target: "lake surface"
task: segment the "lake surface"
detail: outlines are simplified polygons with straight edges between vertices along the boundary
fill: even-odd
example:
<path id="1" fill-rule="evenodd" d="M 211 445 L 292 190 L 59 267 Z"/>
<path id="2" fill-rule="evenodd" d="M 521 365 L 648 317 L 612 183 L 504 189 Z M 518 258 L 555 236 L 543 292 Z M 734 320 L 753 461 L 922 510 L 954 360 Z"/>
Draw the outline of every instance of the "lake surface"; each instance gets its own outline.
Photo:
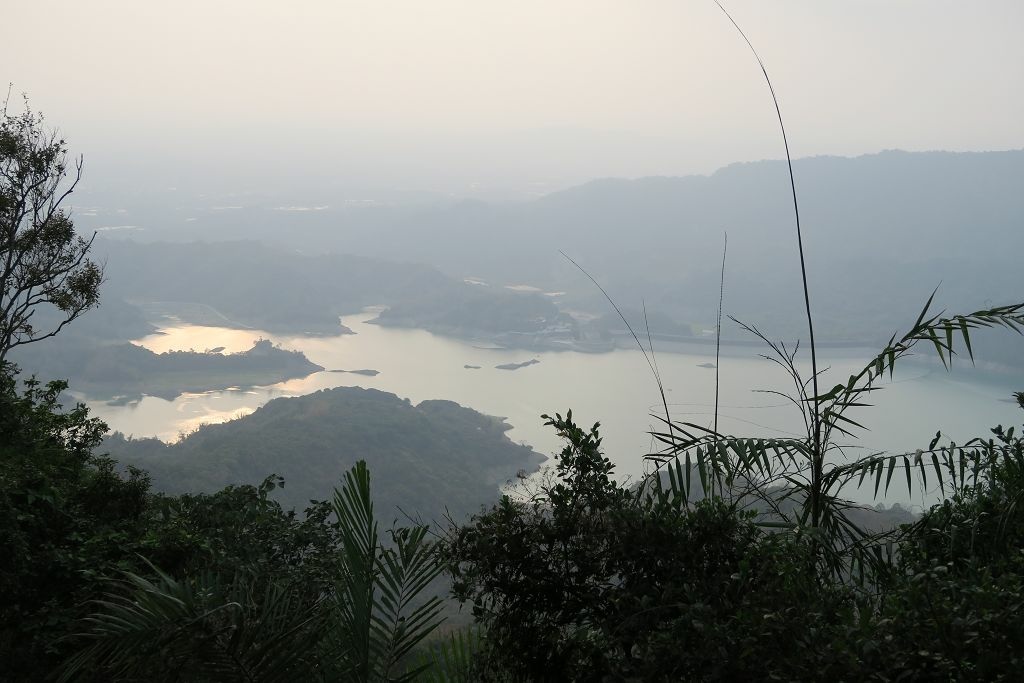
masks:
<path id="1" fill-rule="evenodd" d="M 664 413 L 650 368 L 639 350 L 617 350 L 597 355 L 567 351 L 535 352 L 488 348 L 418 330 L 387 328 L 365 323 L 374 312 L 344 317 L 341 322 L 357 334 L 332 337 L 296 337 L 259 331 L 175 324 L 136 342 L 155 352 L 223 347 L 226 352 L 245 351 L 261 336 L 284 347 L 303 351 L 310 360 L 330 370 L 378 370 L 376 377 L 328 371 L 270 386 L 182 395 L 172 401 L 150 396 L 122 404 L 85 398 L 95 416 L 102 418 L 111 428 L 137 437 L 154 436 L 171 441 L 203 424 L 233 419 L 250 413 L 271 399 L 305 394 L 336 386 L 360 386 L 380 389 L 417 402 L 428 399 L 448 399 L 487 414 L 505 417 L 513 427 L 508 435 L 549 456 L 561 449 L 560 441 L 539 415 L 570 410 L 581 427 L 600 420 L 606 453 L 616 464 L 616 476 L 636 479 L 646 467 L 642 456 L 658 446 L 646 432 L 664 428 L 651 413 Z M 865 454 L 882 448 L 908 450 L 926 446 L 938 429 L 962 442 L 996 424 L 1020 425 L 1024 412 L 1006 399 L 1024 387 L 1024 377 L 1004 378 L 983 377 L 967 368 L 948 374 L 938 367 L 905 363 L 887 387 L 871 396 L 875 406 L 848 415 L 870 427 L 851 454 Z M 750 436 L 797 436 L 803 423 L 796 409 L 782 398 L 756 390 L 789 390 L 792 383 L 777 365 L 757 356 L 758 348 L 734 347 L 722 350 L 719 431 Z M 710 426 L 713 417 L 715 370 L 700 366 L 714 362 L 713 347 L 700 346 L 691 353 L 659 353 L 656 357 L 673 419 Z M 822 388 L 844 381 L 872 355 L 866 350 L 829 350 L 819 365 L 831 368 L 821 384 Z M 921 504 L 933 498 L 911 500 L 900 490 L 888 500 Z M 533 360 L 540 361 L 512 370 L 495 368 Z"/>

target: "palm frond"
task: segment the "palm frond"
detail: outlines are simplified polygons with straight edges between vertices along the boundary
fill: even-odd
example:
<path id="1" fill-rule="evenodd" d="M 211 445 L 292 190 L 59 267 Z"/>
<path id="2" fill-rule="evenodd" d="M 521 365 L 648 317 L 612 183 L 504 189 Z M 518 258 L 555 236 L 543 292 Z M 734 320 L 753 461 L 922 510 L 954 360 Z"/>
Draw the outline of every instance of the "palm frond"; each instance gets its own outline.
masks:
<path id="1" fill-rule="evenodd" d="M 338 637 L 348 645 L 347 665 L 356 680 L 369 680 L 377 653 L 376 641 L 372 637 L 373 609 L 375 601 L 378 543 L 377 525 L 374 519 L 372 500 L 370 494 L 370 476 L 365 461 L 359 461 L 345 476 L 342 488 L 335 491 L 333 506 L 341 527 L 342 552 L 335 597 L 337 616 Z"/>
<path id="2" fill-rule="evenodd" d="M 439 597 L 433 596 L 417 605 L 418 596 L 441 574 L 442 566 L 429 543 L 425 540 L 427 528 L 422 526 L 410 529 L 402 529 L 394 534 L 395 547 L 387 549 L 382 555 L 378 579 L 381 595 L 378 605 L 380 614 L 375 619 L 375 631 L 383 641 L 379 670 L 385 677 L 389 675 L 390 669 L 432 632 L 444 620 L 440 615 L 442 603 Z M 396 680 L 411 680 L 408 673 Z"/>
<path id="3" fill-rule="evenodd" d="M 445 638 L 441 639 L 421 656 L 416 670 L 420 672 L 419 679 L 428 683 L 470 683 L 475 680 L 473 672 L 473 659 L 484 645 L 484 635 L 480 628 L 468 628 L 454 631 Z"/>
<path id="4" fill-rule="evenodd" d="M 416 672 L 391 675 L 394 667 L 441 623 L 441 600 L 436 595 L 423 599 L 423 594 L 444 568 L 427 539 L 428 528 L 422 525 L 391 530 L 391 546 L 382 543 L 374 517 L 369 472 L 365 462 L 360 461 L 346 474 L 342 487 L 334 493 L 334 507 L 341 529 L 342 547 L 334 602 L 335 610 L 331 640 L 348 648 L 342 662 L 343 676 L 349 681 L 410 681 Z"/>
<path id="5" fill-rule="evenodd" d="M 145 678 L 162 678 L 167 671 L 175 671 L 185 679 L 201 681 L 242 681 L 283 682 L 311 676 L 316 667 L 312 655 L 321 636 L 319 605 L 298 599 L 296 591 L 273 583 L 257 596 L 243 580 L 227 584 L 212 574 L 181 582 L 153 566 L 154 579 L 126 572 L 104 599 L 95 601 L 96 611 L 83 622 L 86 629 L 77 636 L 89 644 L 63 666 L 58 676 L 61 681 L 100 676 L 115 680 L 139 680 Z"/>
<path id="6" fill-rule="evenodd" d="M 983 328 L 1002 327 L 1021 334 L 1024 330 L 1024 303 L 1013 304 L 975 311 L 965 315 L 942 317 L 941 313 L 929 316 L 929 310 L 934 296 L 933 292 L 914 325 L 898 340 L 893 336 L 887 345 L 858 372 L 850 376 L 845 384 L 837 384 L 829 391 L 815 398 L 830 402 L 834 408 L 833 412 L 841 411 L 845 403 L 865 392 L 873 390 L 873 382 L 887 374 L 892 376 L 897 360 L 909 354 L 919 342 L 929 342 L 946 368 L 950 367 L 953 356 L 957 355 L 957 340 L 961 340 L 968 358 L 973 362 L 974 358 L 970 334 L 971 330 Z"/>

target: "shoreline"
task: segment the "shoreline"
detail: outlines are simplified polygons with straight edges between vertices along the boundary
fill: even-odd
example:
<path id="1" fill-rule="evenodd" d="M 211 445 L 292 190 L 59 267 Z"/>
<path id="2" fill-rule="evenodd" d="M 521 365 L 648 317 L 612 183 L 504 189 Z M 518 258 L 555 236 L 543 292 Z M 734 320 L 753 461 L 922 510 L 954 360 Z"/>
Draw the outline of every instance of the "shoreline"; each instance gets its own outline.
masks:
<path id="1" fill-rule="evenodd" d="M 573 339 L 560 335 L 541 332 L 510 332 L 498 333 L 462 328 L 386 323 L 375 317 L 360 322 L 391 329 L 418 330 L 474 346 L 499 351 L 570 352 L 599 355 L 621 350 L 638 350 L 636 340 L 625 330 L 613 330 L 607 338 Z M 342 318 L 359 315 L 374 315 L 382 310 L 382 306 L 372 306 L 339 317 L 336 327 L 311 329 L 307 326 L 278 325 L 256 328 L 235 321 L 223 320 L 217 326 L 240 330 L 258 329 L 279 336 L 321 338 L 359 334 L 342 322 Z M 651 334 L 655 354 L 662 353 L 704 356 L 712 356 L 716 341 L 713 337 L 686 337 L 679 335 Z M 860 358 L 866 362 L 875 357 L 882 347 L 863 340 L 828 340 L 818 343 L 818 349 L 830 358 Z M 766 344 L 757 338 L 745 339 L 733 337 L 721 340 L 721 352 L 724 357 L 748 356 L 753 352 L 759 355 L 767 350 Z M 973 370 L 983 376 L 1021 375 L 1024 387 L 1024 368 L 978 359 Z M 908 357 L 904 362 L 941 369 L 942 365 L 938 359 L 922 353 Z M 203 325 L 185 320 L 170 321 L 166 316 L 161 320 L 148 320 L 155 328 L 153 333 L 160 333 L 160 327 L 173 327 L 173 323 Z M 806 357 L 807 347 L 802 345 L 799 352 Z M 640 337 L 647 351 L 648 338 Z M 788 348 L 794 344 L 786 339 Z"/>

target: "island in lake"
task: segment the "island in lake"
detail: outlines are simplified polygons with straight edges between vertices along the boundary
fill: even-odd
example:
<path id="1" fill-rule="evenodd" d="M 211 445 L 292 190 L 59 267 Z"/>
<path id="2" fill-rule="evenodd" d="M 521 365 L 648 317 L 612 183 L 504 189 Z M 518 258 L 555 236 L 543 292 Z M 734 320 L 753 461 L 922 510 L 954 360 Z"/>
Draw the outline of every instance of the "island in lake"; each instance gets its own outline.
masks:
<path id="1" fill-rule="evenodd" d="M 282 349 L 266 339 L 258 339 L 248 351 L 229 354 L 215 352 L 173 351 L 158 354 L 132 343 L 110 344 L 76 349 L 77 353 L 69 354 L 59 363 L 51 362 L 47 369 L 57 376 L 68 378 L 72 389 L 90 395 L 104 397 L 149 395 L 171 400 L 183 393 L 219 390 L 235 387 L 262 386 L 307 376 L 325 369 L 312 362 L 301 352 Z"/>
<path id="2" fill-rule="evenodd" d="M 540 363 L 539 359 L 532 359 L 527 361 L 516 363 L 509 363 L 496 365 L 495 368 L 505 370 L 514 370 Z"/>

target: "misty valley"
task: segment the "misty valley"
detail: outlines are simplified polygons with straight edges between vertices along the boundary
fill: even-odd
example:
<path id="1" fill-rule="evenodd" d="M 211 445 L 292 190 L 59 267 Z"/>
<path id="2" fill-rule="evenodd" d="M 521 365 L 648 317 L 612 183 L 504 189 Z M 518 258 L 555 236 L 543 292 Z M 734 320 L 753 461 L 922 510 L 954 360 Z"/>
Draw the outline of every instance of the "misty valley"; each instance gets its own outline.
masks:
<path id="1" fill-rule="evenodd" d="M 536 510 L 542 525 L 563 523 L 550 495 L 585 472 L 620 493 L 656 489 L 679 515 L 708 514 L 714 485 L 733 487 L 732 504 L 759 512 L 770 526 L 800 511 L 801 499 L 776 484 L 761 503 L 727 469 L 717 474 L 701 445 L 681 460 L 679 442 L 696 434 L 745 434 L 783 457 L 808 426 L 785 367 L 808 374 L 807 358 L 798 356 L 799 318 L 768 301 L 787 301 L 778 272 L 745 260 L 744 239 L 757 243 L 760 257 L 774 247 L 740 223 L 731 234 L 731 257 L 719 295 L 743 318 L 717 328 L 709 244 L 698 254 L 701 219 L 689 215 L 701 201 L 683 204 L 657 180 L 655 186 L 571 190 L 550 218 L 552 199 L 519 208 L 475 206 L 478 234 L 462 233 L 459 244 L 484 239 L 460 261 L 433 256 L 431 263 L 400 262 L 374 253 L 344 254 L 339 246 L 373 244 L 368 237 L 340 241 L 317 226 L 289 231 L 293 242 L 238 240 L 227 223 L 197 242 L 165 230 L 115 237 L 107 233 L 91 245 L 105 263 L 104 300 L 50 340 L 13 349 L 10 357 L 26 376 L 66 378 L 70 385 L 58 399 L 66 406 L 81 400 L 109 432 L 94 448 L 158 496 L 184 506 L 163 523 L 211 513 L 235 495 L 261 513 L 317 520 L 341 483 L 355 496 L 351 468 L 365 464 L 374 475 L 375 514 L 447 531 L 438 545 L 474 564 L 473 534 L 497 522 L 495 500 Z M 832 489 L 850 504 L 848 523 L 880 538 L 911 528 L 947 494 L 917 461 L 898 462 L 886 453 L 914 453 L 940 429 L 952 455 L 978 435 L 978 425 L 1014 424 L 1020 417 L 1014 394 L 1024 383 L 1020 341 L 983 325 L 973 332 L 969 352 L 908 354 L 898 370 L 871 380 L 870 404 L 870 429 L 839 422 L 826 463 L 836 469 L 862 467 Z M 903 281 L 941 280 L 955 301 L 1011 285 L 1016 269 L 988 267 L 986 280 L 950 276 L 942 257 L 923 248 L 880 257 L 870 277 L 838 260 L 823 291 L 836 290 L 821 318 L 822 385 L 847 381 L 886 344 L 886 323 L 917 297 Z M 635 216 L 662 216 L 677 210 L 690 229 L 669 262 L 655 266 L 616 243 L 576 236 L 593 274 L 562 254 L 543 251 L 541 237 L 502 243 L 502 238 L 554 220 L 575 227 L 606 219 L 597 207 L 616 191 L 628 205 L 638 190 L 651 204 Z M 441 233 L 463 219 L 456 207 L 423 210 L 420 224 L 395 224 L 404 245 L 424 231 L 451 245 Z M 420 603 L 421 617 L 474 634 L 475 621 L 450 602 Z M 445 580 L 432 573 L 431 590 L 465 599 L 472 595 L 460 563 Z M 879 182 L 874 160 L 830 160 L 844 183 L 852 175 Z M 1024 153 L 997 157 L 943 157 L 952 166 L 1009 162 L 1024 181 Z M 601 422 L 599 443 L 568 422 L 540 416 L 571 409 L 575 415 Z M 664 228 L 640 220 L 631 237 L 661 239 Z M 426 640 L 436 647 L 475 651 L 481 644 Z M 336 507 L 334 529 L 343 530 L 354 509 Z M 757 335 L 762 326 L 783 339 L 775 349 Z M 1007 186 L 1006 194 L 985 199 L 1011 205 L 1020 200 Z M 38 320 L 56 325 L 60 311 L 41 309 Z M 504 257 L 494 262 L 472 257 L 498 248 Z M 872 287 L 884 287 L 887 296 L 872 304 Z M 870 239 L 835 232 L 830 241 Z M 991 214 L 992 230 L 1002 229 L 1002 214 Z M 753 468 L 771 482 L 771 469 Z"/>
<path id="2" fill-rule="evenodd" d="M 432 261 L 402 262 L 371 253 L 345 254 L 339 247 L 373 244 L 369 237 L 342 239 L 315 226 L 288 231 L 293 241 L 237 239 L 228 223 L 198 242 L 168 231 L 96 239 L 89 247 L 104 261 L 104 300 L 50 340 L 14 348 L 9 356 L 25 377 L 67 379 L 52 395 L 28 383 L 25 406 L 38 412 L 82 402 L 75 432 L 86 428 L 106 475 L 151 498 L 126 519 L 151 529 L 133 541 L 141 558 L 152 543 L 178 548 L 151 568 L 204 567 L 217 556 L 237 587 L 248 562 L 165 538 L 182 524 L 206 544 L 253 523 L 286 535 L 248 550 L 275 564 L 279 552 L 314 553 L 288 570 L 314 590 L 331 592 L 323 566 L 363 519 L 408 520 L 415 536 L 378 540 L 387 562 L 420 562 L 419 589 L 452 596 L 394 607 L 424 621 L 411 646 L 426 663 L 459 651 L 470 679 L 482 674 L 468 661 L 486 651 L 479 625 L 504 629 L 497 617 L 460 611 L 457 600 L 483 604 L 511 586 L 485 588 L 475 573 L 500 557 L 542 573 L 559 593 L 575 579 L 525 549 L 484 550 L 520 524 L 544 538 L 565 523 L 559 495 L 583 496 L 600 520 L 607 505 L 639 515 L 638 524 L 666 524 L 685 537 L 704 523 L 783 529 L 809 503 L 801 489 L 786 490 L 799 467 L 778 479 L 768 454 L 795 464 L 812 402 L 807 358 L 799 355 L 799 315 L 779 307 L 787 281 L 759 261 L 775 247 L 753 216 L 736 226 L 718 297 L 738 315 L 719 328 L 707 262 L 715 250 L 700 240 L 699 198 L 684 204 L 657 179 L 593 193 L 589 186 L 518 208 L 473 206 L 478 228 L 456 239 L 441 234 L 462 221 L 462 206 L 424 209 L 419 223 L 395 224 L 396 244 L 413 243 L 424 230 L 445 244 L 478 242 L 460 262 L 426 247 L 409 252 Z M 880 256 L 869 275 L 854 260 L 831 263 L 819 340 L 820 380 L 846 401 L 832 409 L 871 411 L 870 428 L 834 417 L 825 466 L 842 474 L 828 490 L 845 508 L 847 555 L 821 557 L 838 575 L 881 570 L 896 559 L 865 559 L 859 543 L 891 543 L 948 507 L 948 486 L 966 485 L 967 457 L 991 459 L 996 447 L 977 440 L 979 425 L 1015 424 L 1024 371 L 1013 309 L 993 309 L 950 323 L 926 310 L 898 345 L 883 326 L 918 296 L 907 283 L 942 280 L 954 302 L 1015 286 L 1017 269 L 988 253 L 985 280 L 955 272 L 923 246 Z M 600 207 L 616 191 L 627 206 L 638 192 L 650 206 L 636 212 L 631 239 L 662 239 L 664 227 L 641 218 L 680 212 L 685 239 L 663 264 L 595 236 L 573 238 L 594 273 L 566 255 L 542 249 L 543 239 L 502 241 L 553 221 L 576 227 L 607 221 Z M 185 587 L 163 573 L 158 587 L 146 587 L 142 566 L 118 609 L 142 617 L 139 589 L 168 600 Z M 952 168 L 995 166 L 1024 180 L 1024 152 L 995 156 L 938 158 Z M 877 182 L 879 159 L 828 160 L 842 181 Z M 341 572 L 354 572 L 363 561 L 377 581 L 403 581 L 380 568 L 373 548 L 349 555 Z M 745 553 L 769 557 L 786 535 L 757 532 Z M 576 543 L 586 533 L 637 535 L 628 525 L 557 531 Z M 101 650 L 82 650 L 82 667 L 114 670 Z M 1016 218 L 1018 195 L 1007 186 L 983 201 L 1003 203 Z M 1011 243 L 1024 233 L 1007 229 L 1002 213 L 991 213 L 989 231 L 1007 230 L 1000 239 Z M 871 240 L 864 231 L 831 233 L 830 242 Z M 43 308 L 36 322 L 59 326 L 61 310 Z M 589 434 L 569 420 L 572 413 L 602 424 Z M 758 582 L 770 610 L 778 586 Z M 444 620 L 454 641 L 428 635 Z M 936 353 L 908 353 L 918 340 L 935 347 Z M 997 433 L 1013 451 L 1021 446 L 1011 433 Z M 432 528 L 442 535 L 431 546 L 422 535 Z M 744 240 L 757 244 L 758 258 L 744 252 Z M 176 641 L 184 657 L 195 658 L 192 646 Z M 560 539 L 556 554 L 579 553 Z M 928 463 L 919 449 L 934 435 Z M 507 646 L 530 632 L 521 624 Z M 474 258 L 497 248 L 502 259 Z M 409 655 L 386 666 L 411 667 Z M 970 346 L 954 348 L 954 333 Z"/>
<path id="3" fill-rule="evenodd" d="M 11 70 L 0 129 L 0 682 L 285 683 L 807 681 L 1017 681 L 1024 667 L 1024 156 L 1021 3 L 762 3 L 740 0 L 683 3 L 273 2 L 185 0 L 165 9 L 119 0 L 96 6 L 58 0 L 5 6 L 0 68 Z"/>
<path id="4" fill-rule="evenodd" d="M 94 414 L 125 436 L 173 441 L 205 425 L 244 417 L 268 401 L 343 385 L 377 388 L 414 401 L 445 399 L 507 420 L 511 437 L 550 457 L 560 441 L 538 418 L 543 413 L 569 407 L 603 422 L 609 454 L 622 481 L 638 481 L 652 465 L 642 457 L 664 446 L 650 436 L 663 412 L 654 378 L 638 344 L 651 349 L 664 377 L 671 416 L 710 427 L 717 375 L 723 383 L 721 417 L 729 432 L 775 436 L 799 433 L 800 414 L 769 391 L 786 391 L 786 373 L 760 357 L 765 345 L 735 323 L 722 325 L 725 354 L 716 370 L 713 272 L 706 266 L 716 247 L 705 240 L 704 217 L 724 210 L 708 197 L 744 193 L 751 208 L 758 204 L 745 188 L 770 184 L 770 164 L 721 171 L 708 179 L 658 179 L 613 185 L 596 194 L 590 185 L 515 207 L 474 205 L 476 231 L 465 231 L 467 207 L 421 208 L 416 222 L 406 216 L 383 230 L 378 206 L 349 209 L 339 217 L 322 210 L 290 220 L 290 247 L 256 229 L 267 243 L 237 239 L 232 222 L 217 224 L 219 241 L 188 242 L 188 233 L 159 228 L 127 238 L 104 237 L 93 247 L 106 261 L 105 302 L 45 345 L 17 349 L 16 360 L 41 376 L 69 378 L 74 397 L 87 400 Z M 973 185 L 942 200 L 1005 208 L 987 213 L 985 230 L 1009 244 L 1024 238 L 1011 224 L 1024 210 L 1011 182 L 979 183 L 997 173 L 1024 178 L 1024 152 L 991 155 L 891 155 L 796 162 L 818 165 L 814 188 L 827 197 L 839 197 L 851 181 L 873 198 L 900 178 L 905 189 L 884 220 L 904 219 L 899 238 L 918 247 L 881 254 L 870 276 L 839 261 L 822 287 L 829 303 L 819 327 L 830 378 L 845 378 L 914 313 L 927 289 L 915 290 L 903 282 L 943 282 L 939 294 L 956 302 L 988 298 L 986 292 L 1012 288 L 1017 269 L 988 267 L 984 281 L 971 268 L 951 272 L 925 239 L 934 223 L 907 215 L 907 207 L 938 168 Z M 1018 340 L 983 328 L 974 334 L 975 359 L 958 360 L 949 374 L 936 358 L 918 354 L 878 396 L 870 430 L 847 440 L 856 453 L 914 448 L 938 429 L 962 439 L 983 419 L 1012 425 L 1016 410 L 1010 397 L 1024 373 Z M 733 225 L 727 311 L 781 339 L 799 339 L 798 307 L 760 304 L 764 300 L 787 301 L 778 272 L 743 261 L 774 250 L 773 227 L 753 207 Z M 612 295 L 612 302 L 566 258 L 542 247 L 545 224 L 572 231 L 610 220 L 600 207 L 618 194 L 619 212 L 631 206 L 631 240 L 676 239 L 679 248 L 667 251 L 678 264 L 650 267 L 651 252 L 635 258 L 618 243 L 568 234 Z M 810 192 L 812 206 L 822 206 L 820 230 L 845 253 L 892 229 L 882 224 L 845 229 L 838 199 L 827 201 Z M 433 264 L 388 261 L 366 247 L 393 243 L 398 256 L 432 256 Z M 429 243 L 466 245 L 476 240 L 477 246 L 462 253 L 430 251 Z M 894 499 L 926 507 L 935 500 L 935 491 Z M 700 192 L 683 201 L 691 183 L 711 183 L 715 193 Z M 335 252 L 343 234 L 364 256 Z M 386 234 L 375 238 L 361 231 L 362 222 Z M 423 240 L 432 238 L 407 254 L 396 247 Z M 325 216 L 341 221 L 341 233 L 322 222 Z M 884 287 L 887 294 L 872 303 L 872 287 Z M 497 249 L 504 257 L 496 263 L 481 257 Z M 873 496 L 869 487 L 854 498 L 868 502 Z M 682 227 L 667 230 L 674 214 Z M 677 275 L 661 284 L 650 277 Z"/>

